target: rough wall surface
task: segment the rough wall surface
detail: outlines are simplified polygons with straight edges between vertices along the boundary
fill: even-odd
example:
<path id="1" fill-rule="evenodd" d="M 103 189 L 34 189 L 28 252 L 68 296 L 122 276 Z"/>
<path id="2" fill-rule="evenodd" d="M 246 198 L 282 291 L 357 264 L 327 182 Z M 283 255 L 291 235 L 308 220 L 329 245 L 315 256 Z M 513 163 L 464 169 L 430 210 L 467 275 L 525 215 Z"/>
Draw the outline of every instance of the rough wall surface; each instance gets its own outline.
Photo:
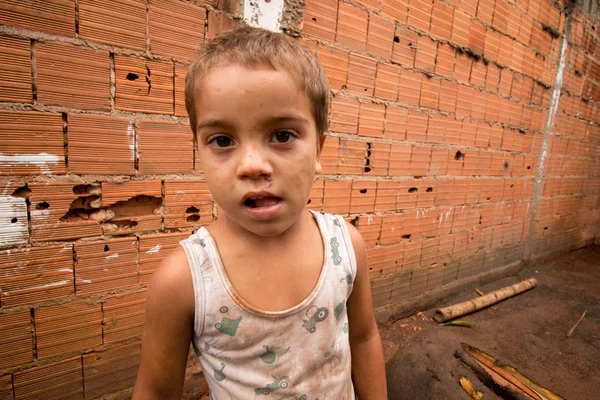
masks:
<path id="1" fill-rule="evenodd" d="M 284 13 L 293 12 L 285 28 L 315 52 L 326 68 L 332 90 L 329 136 L 322 157 L 325 172 L 314 185 L 309 208 L 343 214 L 360 229 L 367 243 L 375 308 L 383 309 L 450 282 L 517 261 L 541 257 L 591 244 L 600 239 L 600 67 L 600 45 L 595 22 L 580 12 L 567 19 L 561 5 L 542 0 L 511 2 L 504 0 L 364 0 L 287 2 Z M 241 6 L 237 1 L 115 0 L 108 2 L 90 0 L 0 1 L 0 355 L 0 399 L 89 399 L 131 389 L 138 366 L 146 284 L 159 261 L 197 226 L 212 222 L 217 212 L 203 177 L 184 107 L 183 88 L 187 64 L 200 43 L 219 32 L 233 28 L 241 19 Z M 546 127 L 565 31 L 568 43 L 554 123 Z"/>

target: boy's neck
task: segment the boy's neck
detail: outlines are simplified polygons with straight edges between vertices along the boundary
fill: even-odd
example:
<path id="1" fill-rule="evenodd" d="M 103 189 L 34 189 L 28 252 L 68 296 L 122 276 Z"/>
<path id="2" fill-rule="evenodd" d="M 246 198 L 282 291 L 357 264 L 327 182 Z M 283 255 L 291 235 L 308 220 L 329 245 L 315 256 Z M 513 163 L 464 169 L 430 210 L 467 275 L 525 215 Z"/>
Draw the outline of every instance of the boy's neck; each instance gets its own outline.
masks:
<path id="1" fill-rule="evenodd" d="M 230 242 L 234 241 L 242 245 L 255 246 L 261 246 L 261 248 L 278 247 L 284 247 L 295 242 L 298 238 L 302 237 L 303 233 L 310 224 L 316 224 L 312 215 L 308 210 L 304 210 L 297 221 L 285 231 L 278 235 L 270 236 L 263 236 L 252 233 L 225 215 L 213 222 L 208 229 L 215 239 L 223 238 Z"/>

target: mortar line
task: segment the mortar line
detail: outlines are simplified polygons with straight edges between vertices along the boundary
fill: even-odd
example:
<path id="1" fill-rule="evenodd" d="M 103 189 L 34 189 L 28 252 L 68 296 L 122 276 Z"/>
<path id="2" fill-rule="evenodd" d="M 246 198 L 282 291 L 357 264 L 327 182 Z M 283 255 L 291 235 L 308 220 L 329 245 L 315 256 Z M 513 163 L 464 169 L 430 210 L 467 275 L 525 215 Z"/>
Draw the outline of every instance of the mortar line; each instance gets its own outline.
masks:
<path id="1" fill-rule="evenodd" d="M 33 104 L 37 104 L 37 64 L 36 60 L 37 56 L 37 50 L 36 46 L 37 42 L 35 39 L 30 39 L 30 51 L 31 73 L 31 79 L 32 101 Z"/>
<path id="2" fill-rule="evenodd" d="M 531 260 L 532 247 L 534 239 L 536 222 L 541 206 L 542 196 L 546 177 L 544 171 L 547 165 L 548 152 L 548 148 L 556 115 L 560 101 L 560 97 L 563 81 L 563 74 L 566 63 L 566 56 L 571 27 L 571 20 L 572 16 L 570 12 L 565 19 L 565 27 L 554 85 L 547 117 L 542 139 L 535 178 L 530 211 L 529 230 L 525 245 L 523 257 L 526 262 Z"/>

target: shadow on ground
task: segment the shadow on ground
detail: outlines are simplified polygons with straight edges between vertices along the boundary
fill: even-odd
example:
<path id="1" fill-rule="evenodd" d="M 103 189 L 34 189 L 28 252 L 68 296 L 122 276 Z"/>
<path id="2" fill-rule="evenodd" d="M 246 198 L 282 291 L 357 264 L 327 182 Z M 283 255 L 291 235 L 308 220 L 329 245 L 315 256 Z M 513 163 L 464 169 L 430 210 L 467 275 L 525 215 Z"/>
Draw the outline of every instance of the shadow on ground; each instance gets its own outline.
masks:
<path id="1" fill-rule="evenodd" d="M 429 310 L 412 317 L 403 319 L 381 329 L 382 340 L 386 357 L 389 398 L 393 400 L 456 399 L 470 399 L 458 383 L 460 375 L 465 375 L 484 395 L 484 400 L 501 398 L 479 381 L 474 373 L 455 356 L 462 341 L 483 350 L 515 368 L 541 385 L 570 400 L 599 398 L 600 387 L 600 279 L 600 246 L 577 251 L 549 263 L 529 267 L 517 276 L 508 278 L 478 288 L 486 293 L 533 276 L 539 281 L 536 288 L 475 313 L 459 318 L 473 323 L 473 328 L 441 326 L 432 321 L 433 310 Z M 478 296 L 474 290 L 468 290 L 446 301 L 447 306 Z M 570 338 L 565 336 L 586 309 L 587 313 Z"/>

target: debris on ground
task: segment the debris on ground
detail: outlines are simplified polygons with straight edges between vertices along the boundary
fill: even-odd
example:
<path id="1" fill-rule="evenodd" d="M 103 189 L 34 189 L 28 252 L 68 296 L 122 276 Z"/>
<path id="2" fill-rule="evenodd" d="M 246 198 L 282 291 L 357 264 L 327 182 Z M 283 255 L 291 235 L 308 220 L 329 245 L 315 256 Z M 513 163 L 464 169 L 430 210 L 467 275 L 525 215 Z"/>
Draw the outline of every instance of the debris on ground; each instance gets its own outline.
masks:
<path id="1" fill-rule="evenodd" d="M 497 303 L 501 301 L 533 288 L 537 285 L 537 280 L 534 278 L 530 278 L 516 284 L 499 289 L 480 297 L 471 299 L 467 301 L 447 307 L 437 309 L 434 314 L 434 319 L 440 323 L 463 315 L 468 314 Z"/>
<path id="2" fill-rule="evenodd" d="M 452 320 L 454 321 L 449 321 L 444 323 L 438 324 L 441 326 L 459 326 L 472 328 L 473 326 L 470 322 L 462 320 Z"/>
<path id="3" fill-rule="evenodd" d="M 567 337 L 571 337 L 575 329 L 583 319 L 585 316 L 587 312 L 587 310 L 585 310 L 579 319 L 575 324 L 569 331 L 567 334 Z"/>
<path id="4" fill-rule="evenodd" d="M 473 385 L 469 379 L 464 376 L 460 375 L 459 382 L 461 386 L 470 397 L 475 400 L 482 400 L 484 396 L 484 394 L 480 391 L 476 389 L 474 389 Z"/>

